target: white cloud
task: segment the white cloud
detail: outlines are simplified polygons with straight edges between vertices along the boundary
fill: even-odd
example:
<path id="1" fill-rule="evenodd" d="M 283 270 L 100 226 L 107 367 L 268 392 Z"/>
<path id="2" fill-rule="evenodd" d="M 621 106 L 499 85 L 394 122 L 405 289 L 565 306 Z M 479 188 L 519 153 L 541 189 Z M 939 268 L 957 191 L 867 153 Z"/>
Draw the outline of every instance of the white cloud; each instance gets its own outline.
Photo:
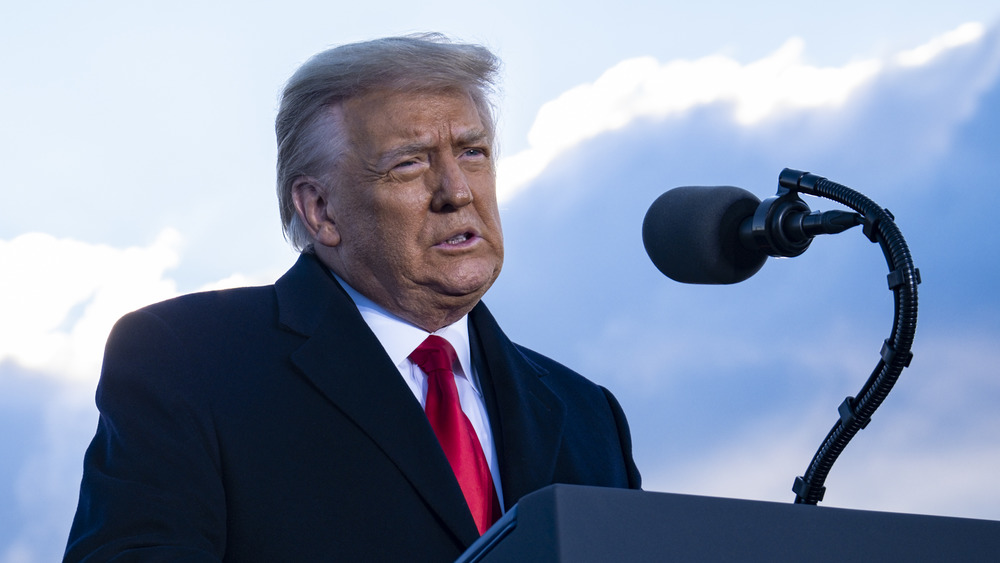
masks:
<path id="1" fill-rule="evenodd" d="M 723 103 L 731 105 L 733 121 L 744 126 L 751 126 L 775 115 L 792 110 L 841 106 L 854 93 L 891 65 L 914 66 L 928 62 L 947 50 L 977 41 L 985 34 L 982 24 L 970 23 L 942 35 L 919 47 L 886 60 L 875 59 L 855 60 L 838 67 L 817 67 L 803 61 L 804 40 L 793 37 L 769 56 L 746 65 L 720 54 L 693 60 L 677 60 L 661 63 L 650 57 L 629 59 L 616 64 L 593 82 L 575 87 L 541 107 L 529 134 L 529 148 L 501 160 L 498 167 L 498 193 L 501 201 L 509 201 L 559 155 L 567 149 L 602 133 L 619 129 L 636 120 L 646 118 L 660 119 L 710 104 Z"/>
<path id="2" fill-rule="evenodd" d="M 896 63 L 902 66 L 919 66 L 930 62 L 949 49 L 975 42 L 981 39 L 985 32 L 984 26 L 976 22 L 970 22 L 942 35 L 935 38 L 929 42 L 916 48 L 899 53 L 895 58 Z"/>
<path id="3" fill-rule="evenodd" d="M 181 263 L 182 237 L 175 229 L 165 229 L 149 246 L 117 248 L 39 233 L 24 234 L 8 241 L 0 240 L 0 313 L 4 321 L 0 326 L 0 363 L 12 362 L 30 372 L 43 373 L 54 384 L 40 398 L 23 398 L 40 414 L 42 439 L 33 444 L 22 459 L 14 487 L 16 505 L 5 508 L 22 516 L 16 541 L 0 548 L 0 561 L 44 561 L 59 556 L 75 507 L 84 450 L 92 434 L 97 415 L 93 402 L 94 382 L 99 373 L 105 341 L 115 321 L 129 311 L 178 294 L 177 283 L 166 274 Z M 238 273 L 221 280 L 204 284 L 199 291 L 257 284 L 260 280 Z"/>
<path id="4" fill-rule="evenodd" d="M 120 248 L 68 239 L 61 239 L 45 233 L 27 233 L 8 241 L 0 240 L 0 261 L 4 266 L 0 274 L 0 311 L 4 320 L 0 327 L 0 362 L 11 361 L 29 370 L 69 379 L 93 378 L 99 373 L 104 343 L 113 324 L 124 314 L 148 304 L 178 295 L 177 283 L 165 274 L 180 264 L 182 241 L 180 232 L 165 228 L 149 246 Z M 199 290 L 221 289 L 256 284 L 259 280 L 238 273 L 221 280 L 205 283 Z"/>
<path id="5" fill-rule="evenodd" d="M 11 360 L 26 368 L 67 377 L 94 376 L 99 369 L 104 340 L 114 322 L 122 314 L 143 304 L 176 295 L 176 285 L 164 276 L 165 271 L 176 266 L 179 260 L 180 234 L 173 230 L 164 230 L 150 246 L 119 249 L 67 239 L 60 239 L 44 233 L 28 233 L 7 241 L 0 241 L 0 259 L 5 266 L 0 276 L 0 305 L 5 321 L 0 328 L 0 361 Z"/>
<path id="6" fill-rule="evenodd" d="M 150 246 L 121 249 L 69 239 L 60 239 L 45 233 L 28 233 L 7 241 L 0 240 L 0 261 L 4 266 L 0 274 L 0 308 L 4 321 L 0 326 L 0 362 L 12 361 L 25 368 L 63 378 L 94 378 L 99 371 L 104 342 L 114 322 L 122 315 L 141 306 L 178 295 L 176 283 L 165 274 L 180 263 L 181 235 L 174 229 L 165 229 Z M 206 285 L 205 290 L 248 284 L 251 280 L 239 274 Z"/>

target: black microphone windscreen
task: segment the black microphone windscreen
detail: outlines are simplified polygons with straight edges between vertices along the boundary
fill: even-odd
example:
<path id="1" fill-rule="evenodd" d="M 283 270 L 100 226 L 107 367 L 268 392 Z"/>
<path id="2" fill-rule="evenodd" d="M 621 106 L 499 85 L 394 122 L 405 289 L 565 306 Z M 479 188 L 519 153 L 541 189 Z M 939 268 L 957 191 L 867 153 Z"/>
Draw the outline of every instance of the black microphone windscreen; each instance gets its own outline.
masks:
<path id="1" fill-rule="evenodd" d="M 760 270 L 768 256 L 762 251 L 748 248 L 740 241 L 740 226 L 743 221 L 753 216 L 760 202 L 755 195 L 741 188 L 729 186 L 709 187 L 680 187 L 668 191 L 656 199 L 647 211 L 642 228 L 643 243 L 651 260 L 662 273 L 678 282 L 700 284 L 731 284 L 745 280 Z"/>

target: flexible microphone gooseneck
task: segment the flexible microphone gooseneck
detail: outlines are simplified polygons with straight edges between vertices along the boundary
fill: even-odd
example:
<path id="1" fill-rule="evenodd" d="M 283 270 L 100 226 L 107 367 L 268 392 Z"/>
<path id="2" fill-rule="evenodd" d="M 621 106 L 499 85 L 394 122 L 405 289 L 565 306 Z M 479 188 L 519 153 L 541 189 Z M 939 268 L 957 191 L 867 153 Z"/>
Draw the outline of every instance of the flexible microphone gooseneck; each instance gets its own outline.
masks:
<path id="1" fill-rule="evenodd" d="M 642 232 L 644 245 L 652 261 L 663 274 L 679 282 L 702 284 L 731 284 L 745 280 L 760 270 L 768 256 L 794 257 L 804 252 L 816 234 L 836 234 L 861 223 L 868 239 L 880 245 L 889 267 L 888 286 L 894 294 L 895 315 L 890 337 L 884 341 L 877 365 L 857 395 L 847 397 L 838 409 L 840 416 L 814 456 L 804 475 L 796 478 L 793 487 L 797 504 L 817 504 L 825 496 L 824 482 L 833 464 L 854 435 L 866 426 L 912 358 L 911 348 L 916 326 L 919 270 L 915 268 L 908 248 L 890 212 L 856 191 L 813 174 L 785 168 L 780 174 L 777 195 L 762 202 L 747 190 L 729 186 L 676 188 L 661 195 L 650 207 L 643 222 Z M 812 212 L 799 197 L 799 193 L 831 199 L 852 209 L 857 213 L 840 211 Z"/>

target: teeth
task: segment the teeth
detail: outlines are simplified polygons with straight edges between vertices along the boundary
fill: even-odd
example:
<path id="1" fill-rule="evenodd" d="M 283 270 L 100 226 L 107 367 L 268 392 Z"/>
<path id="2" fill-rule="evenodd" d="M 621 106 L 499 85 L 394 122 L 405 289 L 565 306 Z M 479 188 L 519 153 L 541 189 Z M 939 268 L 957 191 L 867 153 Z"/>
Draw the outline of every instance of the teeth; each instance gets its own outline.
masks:
<path id="1" fill-rule="evenodd" d="M 460 244 L 468 239 L 468 235 L 463 233 L 452 238 L 446 241 L 447 244 Z"/>

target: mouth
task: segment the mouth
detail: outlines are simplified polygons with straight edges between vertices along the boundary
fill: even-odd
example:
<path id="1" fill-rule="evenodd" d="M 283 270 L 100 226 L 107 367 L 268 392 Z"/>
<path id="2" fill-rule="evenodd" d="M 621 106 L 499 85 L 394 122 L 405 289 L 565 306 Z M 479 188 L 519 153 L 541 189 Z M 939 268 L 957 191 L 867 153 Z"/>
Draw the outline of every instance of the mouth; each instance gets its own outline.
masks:
<path id="1" fill-rule="evenodd" d="M 478 236 L 474 231 L 465 231 L 456 234 L 444 240 L 438 244 L 439 247 L 452 248 L 460 248 L 474 243 Z"/>
<path id="2" fill-rule="evenodd" d="M 471 233 L 462 233 L 455 236 L 443 242 L 448 245 L 458 245 L 465 242 L 471 237 Z"/>

